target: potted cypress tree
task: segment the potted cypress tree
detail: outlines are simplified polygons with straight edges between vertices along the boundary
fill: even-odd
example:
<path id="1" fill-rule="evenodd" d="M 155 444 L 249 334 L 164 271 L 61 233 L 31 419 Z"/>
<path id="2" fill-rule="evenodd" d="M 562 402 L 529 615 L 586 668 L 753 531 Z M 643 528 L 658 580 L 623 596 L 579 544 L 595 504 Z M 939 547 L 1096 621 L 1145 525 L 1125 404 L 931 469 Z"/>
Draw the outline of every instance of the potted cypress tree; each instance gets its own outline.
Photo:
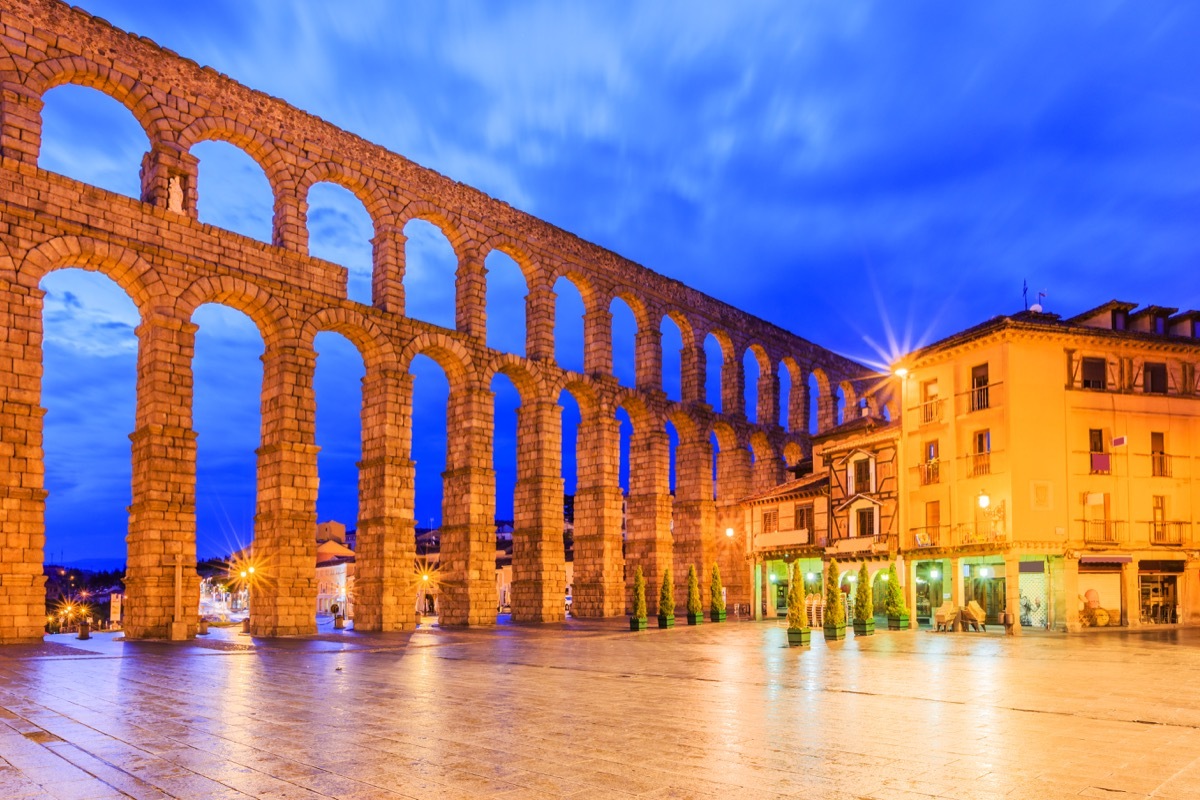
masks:
<path id="1" fill-rule="evenodd" d="M 688 625 L 697 625 L 702 623 L 703 619 L 703 610 L 700 598 L 697 573 L 694 565 L 689 565 L 687 580 L 688 597 L 687 602 L 687 619 Z"/>
<path id="2" fill-rule="evenodd" d="M 719 569 L 718 565 L 714 563 L 712 571 L 712 577 L 710 587 L 710 618 L 712 622 L 721 622 L 726 620 L 726 607 Z"/>
<path id="3" fill-rule="evenodd" d="M 637 566 L 635 570 L 632 611 L 630 618 L 630 631 L 640 631 L 647 629 L 647 610 L 645 594 L 645 581 L 641 566 Z"/>
<path id="4" fill-rule="evenodd" d="M 658 623 L 658 628 L 667 628 L 674 627 L 674 605 L 675 605 L 673 584 L 671 576 L 671 569 L 664 570 L 659 600 Z"/>
<path id="5" fill-rule="evenodd" d="M 909 610 L 906 604 L 894 564 L 889 566 L 885 602 L 885 606 L 888 619 L 888 630 L 907 630 L 909 626 Z"/>
<path id="6" fill-rule="evenodd" d="M 831 559 L 826 568 L 825 585 L 824 634 L 826 640 L 839 640 L 845 638 L 846 621 L 845 616 L 845 608 L 839 581 L 839 568 L 836 559 Z"/>
<path id="7" fill-rule="evenodd" d="M 791 582 L 788 597 L 787 634 L 789 646 L 806 646 L 810 644 L 811 631 L 804 603 L 804 589 L 799 563 L 795 562 L 792 566 L 790 573 Z"/>
<path id="8" fill-rule="evenodd" d="M 856 636 L 872 635 L 875 627 L 874 614 L 874 606 L 870 578 L 866 563 L 862 562 L 858 575 L 854 604 L 854 617 L 853 626 Z"/>

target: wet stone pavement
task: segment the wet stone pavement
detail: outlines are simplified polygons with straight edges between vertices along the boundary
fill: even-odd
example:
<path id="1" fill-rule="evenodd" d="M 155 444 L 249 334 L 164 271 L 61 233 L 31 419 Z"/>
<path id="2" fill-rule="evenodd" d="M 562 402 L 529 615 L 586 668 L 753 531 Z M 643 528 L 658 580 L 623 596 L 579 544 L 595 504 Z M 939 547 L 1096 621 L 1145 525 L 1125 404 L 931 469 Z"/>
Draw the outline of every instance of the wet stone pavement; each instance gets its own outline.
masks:
<path id="1" fill-rule="evenodd" d="M 103 634 L 83 643 L 71 637 L 0 649 L 0 798 L 506 798 L 886 798 L 1200 798 L 1200 630 L 1007 638 L 989 633 L 878 632 L 873 637 L 828 644 L 814 631 L 812 648 L 790 650 L 779 622 L 710 624 L 630 634 L 623 620 L 571 621 L 561 625 L 460 630 L 431 628 L 404 635 L 328 633 L 308 639 L 254 640 L 224 629 L 192 644 L 123 643 Z"/>

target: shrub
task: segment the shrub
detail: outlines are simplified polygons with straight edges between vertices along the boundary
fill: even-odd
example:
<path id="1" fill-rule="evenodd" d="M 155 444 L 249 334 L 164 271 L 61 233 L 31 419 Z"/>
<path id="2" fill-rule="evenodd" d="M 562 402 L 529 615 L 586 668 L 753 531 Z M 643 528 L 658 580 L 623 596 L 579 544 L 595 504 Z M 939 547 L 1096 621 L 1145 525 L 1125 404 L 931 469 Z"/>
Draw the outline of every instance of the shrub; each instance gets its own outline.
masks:
<path id="1" fill-rule="evenodd" d="M 718 612 L 726 611 L 726 607 L 721 579 L 718 565 L 714 563 L 712 570 L 712 577 L 710 587 L 710 606 L 711 610 Z"/>
<path id="2" fill-rule="evenodd" d="M 664 570 L 660 594 L 658 615 L 661 617 L 673 618 L 675 602 L 674 597 L 674 592 L 670 569 Z"/>
<path id="3" fill-rule="evenodd" d="M 909 610 L 905 601 L 894 563 L 889 568 L 885 602 L 886 612 L 889 617 L 909 617 Z"/>
<path id="4" fill-rule="evenodd" d="M 804 605 L 805 596 L 801 571 L 799 562 L 795 562 L 789 571 L 790 581 L 790 586 L 788 598 L 788 604 L 787 625 L 789 630 L 802 631 L 809 629 L 808 617 Z"/>
<path id="5" fill-rule="evenodd" d="M 858 575 L 854 605 L 854 617 L 856 622 L 862 623 L 872 620 L 874 616 L 874 606 L 872 594 L 872 588 L 869 573 L 865 562 L 861 565 Z"/>
<path id="6" fill-rule="evenodd" d="M 703 614 L 703 610 L 700 595 L 696 570 L 694 565 L 689 565 L 687 580 L 688 599 L 687 600 L 687 611 L 689 615 L 698 616 Z"/>
<path id="7" fill-rule="evenodd" d="M 632 616 L 634 619 L 645 620 L 647 616 L 646 596 L 645 595 L 646 583 L 641 566 L 637 566 L 635 572 L 633 594 Z"/>
<path id="8" fill-rule="evenodd" d="M 846 623 L 845 614 L 845 608 L 839 583 L 839 566 L 836 559 L 831 559 L 826 569 L 825 584 L 825 598 L 824 623 L 826 627 L 844 627 Z"/>

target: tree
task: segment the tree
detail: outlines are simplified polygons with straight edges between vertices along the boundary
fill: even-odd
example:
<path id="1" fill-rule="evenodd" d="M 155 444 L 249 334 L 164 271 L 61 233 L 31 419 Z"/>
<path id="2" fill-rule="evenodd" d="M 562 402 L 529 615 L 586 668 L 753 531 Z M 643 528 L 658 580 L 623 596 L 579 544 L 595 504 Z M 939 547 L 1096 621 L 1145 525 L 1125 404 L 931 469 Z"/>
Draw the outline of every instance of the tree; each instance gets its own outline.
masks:
<path id="1" fill-rule="evenodd" d="M 659 601 L 658 616 L 673 619 L 675 602 L 674 597 L 674 592 L 670 569 L 665 569 L 663 575 Z"/>
<path id="2" fill-rule="evenodd" d="M 703 614 L 703 610 L 700 595 L 696 570 L 694 565 L 689 565 L 687 580 L 687 589 L 688 593 L 687 606 L 687 613 L 692 617 L 698 617 Z"/>
<path id="3" fill-rule="evenodd" d="M 869 573 L 865 562 L 861 565 L 858 575 L 854 605 L 854 617 L 856 622 L 874 621 L 874 609 L 871 583 Z"/>
<path id="4" fill-rule="evenodd" d="M 826 569 L 824 623 L 825 627 L 846 627 L 845 611 L 839 579 L 839 566 L 836 559 L 831 559 Z"/>
<path id="5" fill-rule="evenodd" d="M 726 607 L 720 573 L 718 565 L 714 563 L 712 571 L 712 577 L 710 587 L 710 609 L 715 612 L 721 613 L 726 611 Z"/>
<path id="6" fill-rule="evenodd" d="M 909 616 L 909 610 L 906 604 L 894 563 L 889 568 L 887 576 L 888 578 L 885 599 L 886 612 L 889 618 L 900 618 Z"/>
<path id="7" fill-rule="evenodd" d="M 799 562 L 794 562 L 789 571 L 790 586 L 788 598 L 787 626 L 790 631 L 805 631 L 810 629 L 807 614 L 804 605 L 804 597 L 803 577 L 801 573 Z"/>
<path id="8" fill-rule="evenodd" d="M 647 610 L 645 593 L 646 583 L 641 566 L 637 566 L 635 572 L 634 583 L 632 612 L 631 617 L 636 620 L 646 620 L 647 616 Z"/>

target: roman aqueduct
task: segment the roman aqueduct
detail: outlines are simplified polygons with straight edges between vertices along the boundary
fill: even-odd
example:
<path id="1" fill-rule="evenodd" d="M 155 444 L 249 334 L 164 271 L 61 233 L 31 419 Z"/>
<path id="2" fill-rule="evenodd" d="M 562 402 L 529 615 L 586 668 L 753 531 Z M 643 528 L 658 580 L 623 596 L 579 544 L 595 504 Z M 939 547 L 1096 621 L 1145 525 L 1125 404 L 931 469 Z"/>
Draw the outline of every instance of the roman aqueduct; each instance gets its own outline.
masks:
<path id="1" fill-rule="evenodd" d="M 721 565 L 733 601 L 749 599 L 751 584 L 737 499 L 784 480 L 785 456 L 807 451 L 810 401 L 817 404 L 819 429 L 834 425 L 839 385 L 853 406 L 866 391 L 861 366 L 508 206 L 56 0 L 11 0 L 0 11 L 0 592 L 0 642 L 40 639 L 44 622 L 45 493 L 42 442 L 42 278 L 61 267 L 99 271 L 124 288 L 139 312 L 132 498 L 128 519 L 127 636 L 163 637 L 175 621 L 196 632 L 196 436 L 192 427 L 193 312 L 207 302 L 235 307 L 253 319 L 265 343 L 254 550 L 271 575 L 254 590 L 253 634 L 269 636 L 314 633 L 317 450 L 314 437 L 314 336 L 336 330 L 354 343 L 365 361 L 355 626 L 372 631 L 413 627 L 414 489 L 410 456 L 411 362 L 420 353 L 439 362 L 451 383 L 442 537 L 443 623 L 476 624 L 495 620 L 492 378 L 503 372 L 520 390 L 512 615 L 526 621 L 562 619 L 564 611 L 560 392 L 569 391 L 581 406 L 575 522 L 574 609 L 579 615 L 618 615 L 627 607 L 626 564 L 641 564 L 652 587 L 671 564 Z M 140 202 L 38 168 L 44 93 L 67 82 L 95 88 L 125 105 L 151 142 L 142 164 Z M 212 138 L 234 144 L 262 166 L 274 193 L 273 241 L 268 245 L 197 221 L 195 144 Z M 335 182 L 359 198 L 374 221 L 372 303 L 348 300 L 346 268 L 309 256 L 306 197 L 318 182 Z M 437 224 L 457 253 L 455 329 L 427 324 L 405 316 L 405 224 L 418 218 Z M 486 347 L 486 256 L 497 249 L 518 262 L 528 285 L 525 358 Z M 584 371 L 566 371 L 555 363 L 555 281 L 566 276 L 584 298 Z M 619 296 L 637 316 L 636 388 L 621 386 L 613 375 L 610 302 Z M 681 402 L 669 402 L 662 388 L 660 321 L 668 315 L 683 331 Z M 711 333 L 722 344 L 722 414 L 705 404 L 705 339 Z M 628 498 L 618 484 L 618 408 L 625 408 L 634 426 Z M 759 362 L 757 425 L 744 414 L 743 355 L 750 349 Z M 668 420 L 679 433 L 674 496 L 668 484 Z M 792 379 L 786 429 L 779 425 L 780 368 Z M 176 607 L 176 564 L 184 565 L 182 617 Z M 711 434 L 720 442 L 714 487 Z M 627 542 L 622 542 L 622 500 L 627 502 Z M 817 376 L 818 397 L 809 397 L 809 374 Z"/>

